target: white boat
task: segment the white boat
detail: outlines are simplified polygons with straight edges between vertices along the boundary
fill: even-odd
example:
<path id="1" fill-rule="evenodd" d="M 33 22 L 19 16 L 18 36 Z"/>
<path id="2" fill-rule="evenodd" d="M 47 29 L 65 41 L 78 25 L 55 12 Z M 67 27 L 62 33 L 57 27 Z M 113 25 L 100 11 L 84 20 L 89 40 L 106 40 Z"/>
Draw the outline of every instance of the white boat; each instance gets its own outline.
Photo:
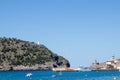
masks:
<path id="1" fill-rule="evenodd" d="M 80 71 L 91 71 L 91 70 L 85 67 L 81 66 L 77 69 Z"/>
<path id="2" fill-rule="evenodd" d="M 32 73 L 28 73 L 27 72 L 26 77 L 28 77 L 32 76 Z"/>

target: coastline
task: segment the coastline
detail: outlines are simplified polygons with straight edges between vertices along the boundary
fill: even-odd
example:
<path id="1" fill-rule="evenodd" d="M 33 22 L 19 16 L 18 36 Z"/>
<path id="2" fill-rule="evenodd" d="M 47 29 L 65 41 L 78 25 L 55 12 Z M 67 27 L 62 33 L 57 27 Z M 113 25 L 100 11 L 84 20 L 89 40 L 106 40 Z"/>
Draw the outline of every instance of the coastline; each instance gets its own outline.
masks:
<path id="1" fill-rule="evenodd" d="M 76 71 L 72 70 L 64 71 L 54 71 L 51 69 L 35 69 L 37 70 L 33 69 L 28 69 L 26 70 L 0 70 L 0 72 L 15 72 L 19 71 L 17 72 L 22 71 L 46 71 L 59 72 L 88 72 L 86 71 Z M 107 71 L 119 71 L 120 73 L 119 69 L 114 69 L 112 70 L 89 70 L 92 72 L 93 71 L 94 73 L 94 71 L 98 72 Z"/>
<path id="2" fill-rule="evenodd" d="M 53 71 L 51 70 L 0 70 L 0 72 L 16 72 L 19 71 L 17 72 L 22 71 Z"/>

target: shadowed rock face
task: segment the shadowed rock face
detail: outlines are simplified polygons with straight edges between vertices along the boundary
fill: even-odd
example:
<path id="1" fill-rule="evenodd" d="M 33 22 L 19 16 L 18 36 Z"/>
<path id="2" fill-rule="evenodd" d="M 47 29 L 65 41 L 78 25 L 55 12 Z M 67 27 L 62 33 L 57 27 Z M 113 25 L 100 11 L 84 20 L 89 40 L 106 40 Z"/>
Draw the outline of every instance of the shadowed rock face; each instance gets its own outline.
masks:
<path id="1" fill-rule="evenodd" d="M 0 38 L 0 70 L 46 70 L 50 69 L 54 67 L 70 67 L 69 61 L 64 58 L 63 57 L 56 54 L 49 50 L 48 48 L 43 45 L 34 43 L 35 42 L 24 41 L 19 39 L 13 38 L 7 38 L 3 37 L 5 38 Z"/>

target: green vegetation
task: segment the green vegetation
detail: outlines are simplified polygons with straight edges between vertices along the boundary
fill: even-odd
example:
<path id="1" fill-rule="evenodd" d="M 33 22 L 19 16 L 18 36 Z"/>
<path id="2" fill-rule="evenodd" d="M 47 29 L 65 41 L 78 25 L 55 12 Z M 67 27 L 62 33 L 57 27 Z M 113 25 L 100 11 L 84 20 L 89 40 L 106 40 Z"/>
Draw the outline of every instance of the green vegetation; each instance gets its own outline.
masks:
<path id="1" fill-rule="evenodd" d="M 64 62 L 62 61 L 66 61 L 67 67 L 69 67 L 70 66 L 68 61 L 63 58 L 64 57 L 58 56 L 52 52 L 47 48 L 43 45 L 39 45 L 33 42 L 25 41 L 19 39 L 13 38 L 7 38 L 3 37 L 5 38 L 0 38 L 0 66 L 4 66 L 4 64 L 8 64 L 10 66 L 18 66 L 16 65 L 31 66 L 37 64 L 45 64 L 47 62 L 53 62 L 57 63 L 54 65 L 60 65 L 58 66 L 64 65 Z"/>

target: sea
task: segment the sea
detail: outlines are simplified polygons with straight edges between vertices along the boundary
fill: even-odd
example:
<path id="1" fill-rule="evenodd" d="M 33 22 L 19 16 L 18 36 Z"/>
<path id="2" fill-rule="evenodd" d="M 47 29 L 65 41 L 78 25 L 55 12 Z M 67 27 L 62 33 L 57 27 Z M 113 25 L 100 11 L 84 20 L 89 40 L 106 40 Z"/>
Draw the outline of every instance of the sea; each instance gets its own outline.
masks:
<path id="1" fill-rule="evenodd" d="M 1 72 L 0 73 L 0 80 L 120 80 L 120 72 L 118 71 L 88 71 L 72 72 L 61 72 L 45 71 L 5 71 L 5 72 L 3 71 Z M 27 74 L 32 74 L 29 76 L 27 76 Z"/>

